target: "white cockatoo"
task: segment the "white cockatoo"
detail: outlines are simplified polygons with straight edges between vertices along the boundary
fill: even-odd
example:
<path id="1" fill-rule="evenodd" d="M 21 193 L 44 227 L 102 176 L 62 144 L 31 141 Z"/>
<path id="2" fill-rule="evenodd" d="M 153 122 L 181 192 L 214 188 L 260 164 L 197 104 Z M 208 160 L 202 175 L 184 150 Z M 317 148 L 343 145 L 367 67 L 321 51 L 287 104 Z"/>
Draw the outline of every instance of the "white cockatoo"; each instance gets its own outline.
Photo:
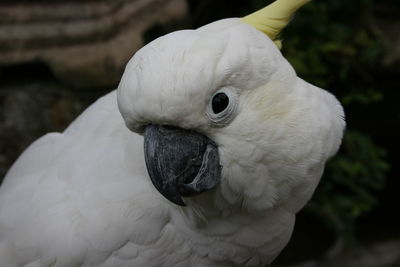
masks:
<path id="1" fill-rule="evenodd" d="M 174 32 L 157 39 L 139 50 L 128 63 L 118 89 L 101 98 L 76 119 L 64 132 L 47 134 L 31 145 L 10 169 L 0 189 L 0 266 L 4 267 L 141 266 L 264 266 L 271 263 L 289 241 L 297 213 L 311 197 L 318 183 L 326 162 L 339 149 L 345 124 L 342 107 L 333 95 L 300 79 L 280 52 L 276 38 L 293 13 L 308 0 L 278 0 L 271 5 L 247 17 L 220 20 L 197 29 Z"/>

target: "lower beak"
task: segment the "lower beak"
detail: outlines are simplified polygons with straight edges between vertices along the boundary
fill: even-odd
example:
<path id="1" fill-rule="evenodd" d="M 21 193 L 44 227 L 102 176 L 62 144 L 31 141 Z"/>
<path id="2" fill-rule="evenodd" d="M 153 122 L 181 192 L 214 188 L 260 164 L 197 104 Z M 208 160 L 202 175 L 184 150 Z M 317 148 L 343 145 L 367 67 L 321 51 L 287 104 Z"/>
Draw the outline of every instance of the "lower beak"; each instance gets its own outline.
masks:
<path id="1" fill-rule="evenodd" d="M 218 149 L 215 143 L 207 137 L 196 132 L 175 127 L 167 126 L 150 125 L 146 127 L 144 134 L 144 152 L 147 169 L 152 182 L 158 191 L 169 200 L 177 205 L 186 206 L 181 197 L 188 197 L 196 195 L 214 188 L 220 182 L 221 172 L 222 168 L 219 163 L 219 158 Z"/>

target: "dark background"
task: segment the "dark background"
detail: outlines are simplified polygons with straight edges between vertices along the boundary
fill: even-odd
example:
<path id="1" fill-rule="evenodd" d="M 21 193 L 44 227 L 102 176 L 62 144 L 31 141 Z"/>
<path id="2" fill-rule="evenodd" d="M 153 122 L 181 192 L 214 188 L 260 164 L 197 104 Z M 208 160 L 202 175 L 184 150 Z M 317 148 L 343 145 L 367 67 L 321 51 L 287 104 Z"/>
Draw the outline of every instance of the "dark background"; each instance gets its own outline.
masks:
<path id="1" fill-rule="evenodd" d="M 400 41 L 399 1 L 347 0 L 315 0 L 301 9 L 281 36 L 283 43 L 282 52 L 303 79 L 328 90 L 338 97 L 345 109 L 348 128 L 339 154 L 331 161 L 311 202 L 299 215 L 292 241 L 273 265 L 320 266 L 400 266 L 399 195 L 399 167 L 400 107 L 399 103 Z M 129 12 L 129 7 L 141 4 L 135 0 L 103 1 L 0 1 L 0 177 L 4 176 L 7 170 L 19 155 L 30 143 L 47 132 L 61 131 L 89 105 L 100 96 L 117 87 L 124 65 L 137 48 L 157 37 L 174 30 L 197 27 L 222 18 L 243 16 L 266 5 L 271 1 L 255 0 L 218 0 L 188 1 L 170 0 L 171 7 L 162 6 L 161 1 L 147 0 L 148 4 L 122 19 L 124 12 Z M 112 42 L 121 36 L 133 44 L 131 49 L 121 49 L 121 43 Z M 111 24 L 103 23 L 103 18 L 110 18 Z M 39 13 L 47 9 L 55 12 Z M 72 9 L 68 14 L 65 7 Z"/>

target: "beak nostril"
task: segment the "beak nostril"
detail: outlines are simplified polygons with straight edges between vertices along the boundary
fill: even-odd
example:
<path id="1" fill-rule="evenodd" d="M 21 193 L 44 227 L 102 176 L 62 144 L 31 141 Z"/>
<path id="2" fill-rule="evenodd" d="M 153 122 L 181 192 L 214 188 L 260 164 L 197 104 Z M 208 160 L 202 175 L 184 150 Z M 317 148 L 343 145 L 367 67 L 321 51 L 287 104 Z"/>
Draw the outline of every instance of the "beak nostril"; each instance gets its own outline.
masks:
<path id="1" fill-rule="evenodd" d="M 161 134 L 166 135 L 172 134 L 175 130 L 176 131 L 177 128 L 173 127 L 174 126 L 162 125 L 164 126 L 159 126 L 159 130 Z"/>

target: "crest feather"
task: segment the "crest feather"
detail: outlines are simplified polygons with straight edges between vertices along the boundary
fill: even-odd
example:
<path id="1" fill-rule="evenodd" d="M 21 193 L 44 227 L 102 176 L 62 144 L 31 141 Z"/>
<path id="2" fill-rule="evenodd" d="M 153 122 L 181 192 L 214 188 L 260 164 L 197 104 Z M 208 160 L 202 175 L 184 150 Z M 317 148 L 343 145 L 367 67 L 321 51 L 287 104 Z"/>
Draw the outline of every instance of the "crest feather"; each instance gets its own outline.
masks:
<path id="1" fill-rule="evenodd" d="M 257 11 L 245 17 L 241 18 L 241 21 L 254 27 L 260 31 L 264 33 L 272 39 L 279 48 L 281 48 L 281 42 L 278 38 L 280 33 L 286 26 L 290 21 L 297 10 L 312 0 L 277 0 L 264 8 Z"/>

